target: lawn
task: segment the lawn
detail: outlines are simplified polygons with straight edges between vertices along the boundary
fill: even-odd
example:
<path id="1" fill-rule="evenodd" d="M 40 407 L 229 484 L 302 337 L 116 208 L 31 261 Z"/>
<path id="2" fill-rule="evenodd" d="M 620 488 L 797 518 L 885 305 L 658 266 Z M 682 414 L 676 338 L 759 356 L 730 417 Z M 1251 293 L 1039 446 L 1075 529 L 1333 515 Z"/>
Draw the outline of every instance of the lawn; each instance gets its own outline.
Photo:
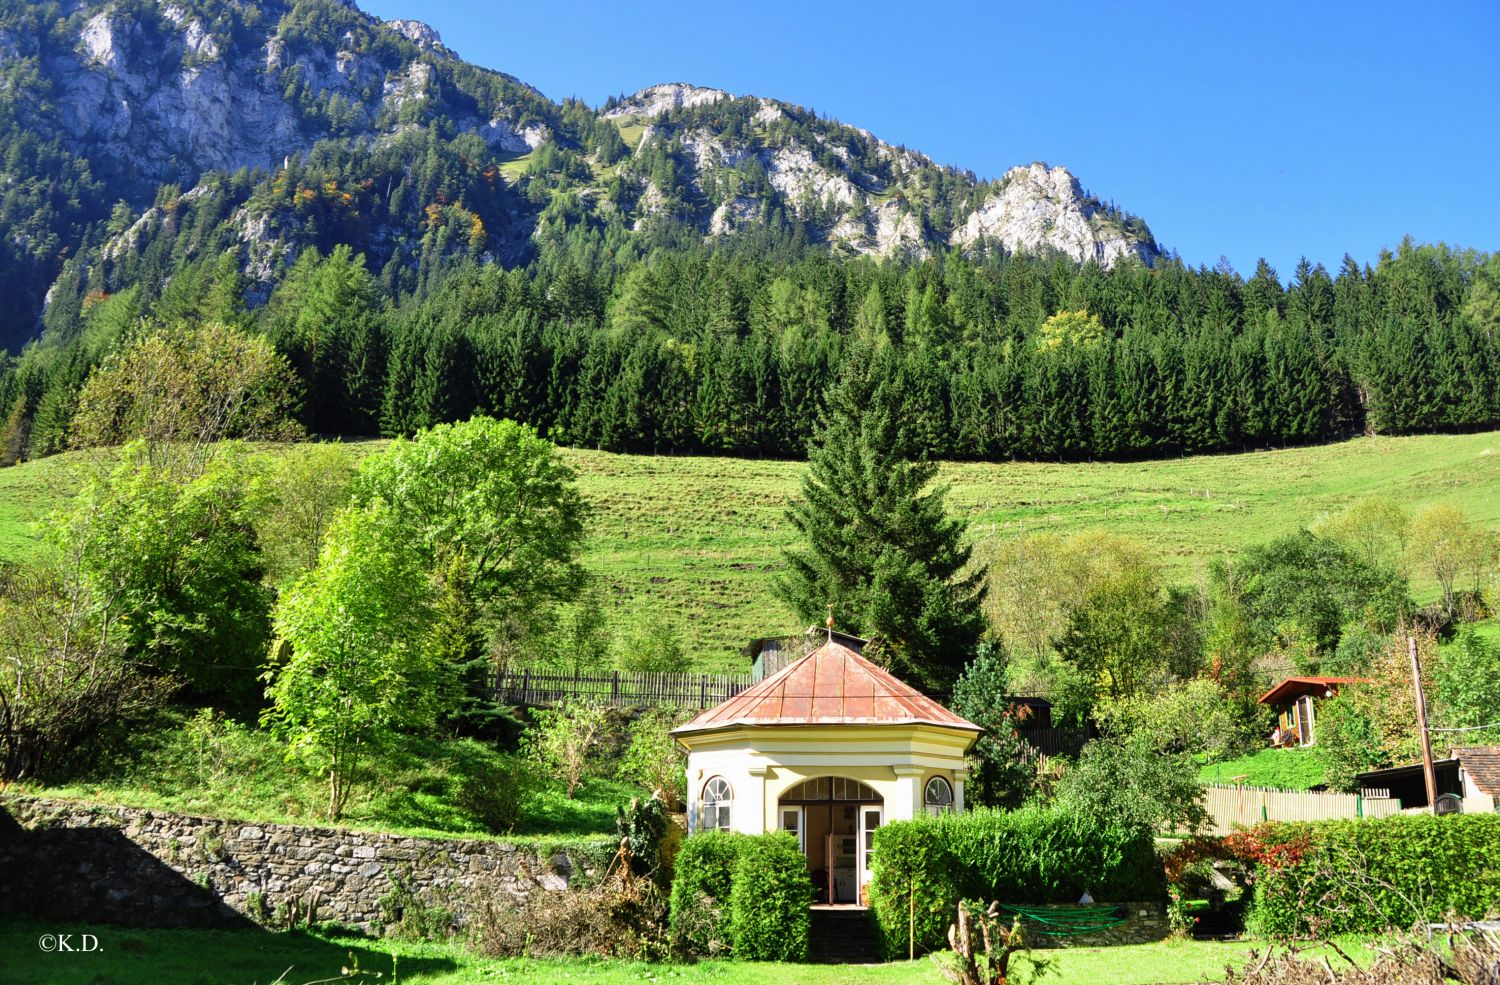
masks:
<path id="1" fill-rule="evenodd" d="M 1199 771 L 1200 782 L 1225 784 L 1238 783 L 1252 787 L 1265 787 L 1290 790 L 1307 790 L 1324 783 L 1326 766 L 1318 746 L 1306 748 L 1276 749 L 1268 748 L 1231 760 L 1206 764 Z"/>
<path id="2" fill-rule="evenodd" d="M 521 823 L 513 833 L 492 834 L 453 807 L 444 797 L 430 795 L 420 798 L 421 808 L 404 808 L 401 802 L 411 795 L 400 790 L 388 797 L 366 797 L 334 825 L 320 811 L 288 806 L 288 801 L 273 794 L 246 794 L 232 800 L 211 787 L 188 795 L 163 794 L 155 787 L 120 779 L 101 782 L 76 782 L 61 787 L 22 783 L 9 787 L 12 793 L 231 820 L 326 827 L 411 837 L 495 840 L 521 845 L 530 844 L 561 849 L 577 845 L 592 846 L 615 837 L 616 810 L 646 792 L 623 782 L 596 778 L 585 780 L 573 800 L 551 787 L 533 794 L 523 807 Z"/>
<path id="3" fill-rule="evenodd" d="M 383 972 L 382 981 L 429 985 L 512 982 L 530 985 L 621 985 L 644 982 L 738 985 L 933 985 L 943 981 L 928 960 L 869 966 L 825 966 L 708 962 L 691 965 L 667 965 L 595 959 L 485 959 L 455 944 L 415 943 L 320 934 L 247 931 L 163 931 L 75 925 L 62 926 L 15 920 L 0 922 L 0 954 L 4 954 L 2 979 L 10 985 L 243 985 L 277 982 L 292 985 L 336 977 L 356 959 L 361 970 Z M 1226 964 L 1242 962 L 1253 943 L 1183 941 L 1101 948 L 1081 948 L 1044 952 L 1052 967 L 1041 981 L 1046 985 L 1140 985 L 1222 979 Z M 44 953 L 37 944 L 42 935 L 63 933 L 94 935 L 97 953 Z"/>
<path id="4" fill-rule="evenodd" d="M 1173 578 L 1191 580 L 1213 559 L 1314 522 L 1367 494 L 1387 494 L 1413 507 L 1439 501 L 1460 505 L 1476 520 L 1500 529 L 1500 431 L 1477 434 L 1362 438 L 1330 445 L 1240 454 L 1125 463 L 955 463 L 942 466 L 952 509 L 969 521 L 973 539 L 981 544 L 1025 532 L 1103 529 L 1139 538 L 1157 547 Z M 794 535 L 784 516 L 805 468 L 797 462 L 706 457 L 631 456 L 584 450 L 564 450 L 595 513 L 585 563 L 608 580 L 620 613 L 656 607 L 681 618 L 695 670 L 745 669 L 736 651 L 754 636 L 791 632 L 803 628 L 774 597 L 771 582 Z M 0 470 L 0 560 L 19 560 L 35 553 L 38 541 L 29 526 L 78 488 L 88 460 L 77 452 Z M 1433 584 L 1420 578 L 1413 588 L 1424 599 L 1434 595 Z M 350 445 L 359 454 L 381 446 L 372 441 Z"/>
<path id="5" fill-rule="evenodd" d="M 223 723 L 210 734 L 200 730 L 203 720 L 175 710 L 165 713 L 154 729 L 138 731 L 116 747 L 114 758 L 98 761 L 92 770 L 60 787 L 24 782 L 11 786 L 13 792 L 217 818 L 326 826 L 326 777 L 286 756 L 286 747 L 266 731 Z M 436 740 L 414 737 L 398 747 L 380 751 L 369 757 L 338 827 L 423 837 L 496 838 L 480 816 L 463 807 L 463 779 L 505 767 L 505 761 L 493 748 L 474 740 Z M 497 836 L 503 840 L 561 846 L 614 838 L 617 808 L 648 792 L 638 786 L 607 777 L 588 777 L 570 800 L 556 777 L 535 775 L 514 832 Z"/>

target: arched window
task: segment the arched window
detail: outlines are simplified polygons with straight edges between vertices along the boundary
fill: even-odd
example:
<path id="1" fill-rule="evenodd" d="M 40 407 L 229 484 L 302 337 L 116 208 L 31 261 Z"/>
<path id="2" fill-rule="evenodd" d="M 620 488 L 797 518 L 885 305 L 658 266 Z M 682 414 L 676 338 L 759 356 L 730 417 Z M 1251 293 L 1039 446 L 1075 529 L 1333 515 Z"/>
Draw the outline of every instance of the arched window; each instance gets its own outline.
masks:
<path id="1" fill-rule="evenodd" d="M 731 829 L 732 789 L 724 778 L 716 776 L 709 779 L 704 785 L 701 806 L 701 830 Z"/>
<path id="2" fill-rule="evenodd" d="M 800 803 L 832 801 L 882 803 L 881 795 L 864 783 L 844 777 L 819 777 L 804 781 L 787 791 L 779 799 L 784 803 Z"/>
<path id="3" fill-rule="evenodd" d="M 926 811 L 931 814 L 936 815 L 953 810 L 953 790 L 948 781 L 942 777 L 933 777 L 927 783 L 925 789 L 924 800 Z"/>

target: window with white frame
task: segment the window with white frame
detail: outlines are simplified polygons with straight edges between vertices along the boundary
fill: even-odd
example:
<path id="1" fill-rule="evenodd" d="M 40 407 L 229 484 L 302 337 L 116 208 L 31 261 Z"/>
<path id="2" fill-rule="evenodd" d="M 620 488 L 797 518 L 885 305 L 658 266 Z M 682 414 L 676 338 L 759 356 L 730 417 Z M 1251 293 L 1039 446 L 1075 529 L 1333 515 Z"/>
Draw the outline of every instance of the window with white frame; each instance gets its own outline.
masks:
<path id="1" fill-rule="evenodd" d="M 926 785 L 924 796 L 925 809 L 929 814 L 938 815 L 952 810 L 954 801 L 952 787 L 944 777 L 932 777 Z"/>
<path id="2" fill-rule="evenodd" d="M 704 785 L 701 803 L 701 830 L 730 829 L 731 825 L 732 791 L 730 785 L 723 777 L 716 776 L 709 779 Z"/>

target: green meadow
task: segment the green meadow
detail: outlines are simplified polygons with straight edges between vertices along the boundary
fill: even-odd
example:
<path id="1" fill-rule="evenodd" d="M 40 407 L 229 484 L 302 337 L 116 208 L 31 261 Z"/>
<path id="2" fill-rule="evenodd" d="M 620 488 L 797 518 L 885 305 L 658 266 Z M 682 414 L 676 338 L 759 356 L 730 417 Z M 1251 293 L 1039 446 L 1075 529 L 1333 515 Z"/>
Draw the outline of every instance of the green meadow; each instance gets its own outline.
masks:
<path id="1" fill-rule="evenodd" d="M 1414 508 L 1437 501 L 1460 505 L 1476 520 L 1500 529 L 1500 431 L 1473 434 L 1359 438 L 1336 444 L 1227 455 L 1110 463 L 949 463 L 941 471 L 951 487 L 949 507 L 965 517 L 977 545 L 1036 531 L 1075 532 L 1101 528 L 1155 544 L 1174 579 L 1191 580 L 1213 559 L 1309 524 L 1368 494 L 1388 495 Z M 775 599 L 771 582 L 794 535 L 783 514 L 797 493 L 804 466 L 801 462 L 703 457 L 652 457 L 569 449 L 564 451 L 595 511 L 586 564 L 608 581 L 620 612 L 658 606 L 681 620 L 699 670 L 740 669 L 744 663 L 736 652 L 751 637 L 803 629 Z M 24 560 L 40 549 L 34 523 L 72 495 L 99 459 L 86 453 L 71 453 L 0 470 L 0 560 Z M 351 453 L 366 454 L 382 442 L 352 442 Z M 1414 587 L 1419 597 L 1430 597 L 1434 588 L 1419 577 Z"/>

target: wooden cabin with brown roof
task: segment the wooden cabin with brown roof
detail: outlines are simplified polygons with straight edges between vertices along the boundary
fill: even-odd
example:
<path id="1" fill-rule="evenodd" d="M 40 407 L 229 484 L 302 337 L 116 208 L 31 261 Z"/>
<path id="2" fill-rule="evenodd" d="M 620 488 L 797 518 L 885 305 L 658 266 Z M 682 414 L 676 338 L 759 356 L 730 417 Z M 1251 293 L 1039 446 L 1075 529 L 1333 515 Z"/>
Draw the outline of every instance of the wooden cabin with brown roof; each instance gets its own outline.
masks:
<path id="1" fill-rule="evenodd" d="M 1316 707 L 1319 702 L 1336 697 L 1341 686 L 1371 683 L 1368 679 L 1355 677 L 1297 676 L 1284 679 L 1264 694 L 1258 702 L 1277 711 L 1278 722 L 1270 738 L 1272 747 L 1305 747 L 1316 743 Z"/>

